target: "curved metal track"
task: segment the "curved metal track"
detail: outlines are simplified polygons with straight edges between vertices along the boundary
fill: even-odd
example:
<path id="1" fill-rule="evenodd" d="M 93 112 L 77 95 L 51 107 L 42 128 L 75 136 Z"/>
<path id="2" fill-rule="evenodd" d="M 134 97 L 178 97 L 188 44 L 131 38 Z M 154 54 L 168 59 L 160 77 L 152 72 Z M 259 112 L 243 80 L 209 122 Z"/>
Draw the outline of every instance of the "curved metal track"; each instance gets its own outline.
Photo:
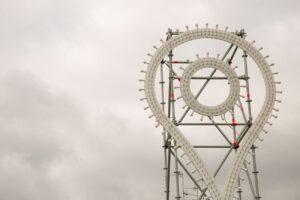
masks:
<path id="1" fill-rule="evenodd" d="M 261 132 L 270 116 L 276 99 L 276 84 L 272 72 L 268 63 L 258 49 L 253 46 L 253 44 L 234 34 L 226 31 L 215 29 L 205 28 L 199 29 L 192 30 L 188 30 L 168 40 L 160 46 L 152 57 L 148 65 L 145 77 L 144 85 L 145 97 L 149 106 L 157 120 L 171 136 L 190 159 L 202 178 L 213 200 L 228 200 L 232 199 L 235 186 L 237 179 L 247 154 Z M 165 114 L 160 105 L 156 97 L 155 88 L 155 79 L 157 70 L 161 62 L 168 53 L 177 46 L 190 41 L 204 38 L 220 40 L 236 45 L 243 50 L 254 60 L 260 71 L 264 80 L 266 97 L 261 110 L 256 119 L 253 123 L 238 150 L 235 159 L 227 176 L 227 180 L 224 193 L 222 194 L 215 184 L 214 178 L 210 175 L 199 154 L 194 149 L 192 145 L 177 127 L 170 120 Z M 189 101 L 189 105 L 192 109 L 197 107 L 196 101 Z M 205 114 L 210 117 L 210 114 Z M 195 61 L 196 63 L 202 61 Z"/>

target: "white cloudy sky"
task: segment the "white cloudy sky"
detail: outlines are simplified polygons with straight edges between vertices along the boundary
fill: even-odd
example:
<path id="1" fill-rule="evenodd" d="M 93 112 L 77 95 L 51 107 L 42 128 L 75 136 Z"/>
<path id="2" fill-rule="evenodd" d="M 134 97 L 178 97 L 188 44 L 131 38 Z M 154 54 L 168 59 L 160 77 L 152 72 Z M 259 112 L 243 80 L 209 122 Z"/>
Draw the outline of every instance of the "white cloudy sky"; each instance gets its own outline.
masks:
<path id="1" fill-rule="evenodd" d="M 197 0 L 185 1 L 175 0 L 163 1 L 127 0 L 123 1 L 91 0 L 17 0 L 5 1 L 1 0 L 0 5 L 0 125 L 0 198 L 4 200 L 22 200 L 52 199 L 61 200 L 132 199 L 163 199 L 162 159 L 160 133 L 147 118 L 139 101 L 140 95 L 137 91 L 139 72 L 146 54 L 164 35 L 168 27 L 183 29 L 187 25 L 211 23 L 218 24 L 223 27 L 228 26 L 234 30 L 245 28 L 250 38 L 256 40 L 272 58 L 280 72 L 284 93 L 280 116 L 261 148 L 259 164 L 262 168 L 262 196 L 266 199 L 287 199 L 296 200 L 300 198 L 299 152 L 300 106 L 299 84 L 300 62 L 299 50 L 300 46 L 300 2 L 296 0 L 279 1 L 263 0 L 244 1 L 232 0 Z"/>

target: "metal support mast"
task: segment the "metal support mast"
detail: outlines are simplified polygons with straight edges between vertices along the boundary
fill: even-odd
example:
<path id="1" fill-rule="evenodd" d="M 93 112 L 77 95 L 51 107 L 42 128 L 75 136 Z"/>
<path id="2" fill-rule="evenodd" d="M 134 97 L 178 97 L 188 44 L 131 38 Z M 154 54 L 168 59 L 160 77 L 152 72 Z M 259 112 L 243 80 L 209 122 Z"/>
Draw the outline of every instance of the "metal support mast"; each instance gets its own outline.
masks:
<path id="1" fill-rule="evenodd" d="M 247 118 L 240 99 L 239 101 L 239 106 L 241 110 L 244 122 L 236 122 L 235 113 L 235 108 L 231 112 L 232 122 L 215 122 L 211 117 L 209 122 L 194 123 L 188 122 L 183 123 L 183 121 L 190 110 L 190 107 L 187 107 L 177 122 L 176 117 L 176 111 L 175 113 L 176 101 L 174 91 L 174 81 L 179 78 L 173 69 L 173 64 L 190 64 L 190 61 L 173 61 L 174 54 L 173 50 L 168 53 L 168 60 L 162 60 L 160 67 L 160 75 L 161 95 L 161 105 L 163 110 L 165 111 L 165 95 L 168 99 L 167 104 L 167 117 L 177 126 L 214 126 L 226 141 L 227 141 L 228 145 L 194 145 L 194 148 L 211 149 L 228 149 L 228 150 L 221 162 L 215 171 L 212 177 L 216 177 L 231 153 L 237 151 L 239 143 L 243 136 L 238 137 L 236 127 L 241 126 L 251 126 L 252 118 L 250 92 L 249 79 L 248 74 L 247 55 L 245 51 L 243 51 L 244 72 L 244 76 L 239 77 L 240 80 L 244 80 L 246 89 L 248 117 Z M 187 168 L 187 167 L 178 157 L 177 146 L 176 141 L 173 141 L 169 134 L 164 129 L 163 134 L 163 147 L 165 179 L 165 186 L 166 200 L 170 200 L 171 196 L 170 194 L 171 182 L 171 167 L 172 169 L 171 161 L 172 161 L 171 157 L 174 157 L 174 168 L 175 184 L 174 198 L 178 200 L 190 195 L 179 185 L 180 179 L 183 179 L 183 173 L 189 178 L 196 189 L 196 192 L 199 200 L 203 200 L 207 197 L 206 192 L 206 188 L 202 188 L 191 172 Z M 253 145 L 252 150 L 253 161 L 254 186 L 250 175 L 248 171 L 246 162 L 244 165 L 248 182 L 254 198 L 255 200 L 260 199 L 259 192 L 257 171 L 256 166 L 255 148 Z M 196 99 L 201 95 L 211 80 L 226 80 L 226 77 L 218 77 L 214 76 L 217 70 L 215 68 L 208 77 L 191 77 L 195 80 L 206 80 L 195 96 Z M 225 61 L 231 64 L 239 47 L 230 44 L 228 48 L 225 52 L 221 60 L 226 60 L 224 59 L 229 58 Z M 241 182 L 242 178 L 239 178 L 237 184 L 237 189 L 236 191 L 238 196 L 233 197 L 237 199 L 242 200 L 242 193 L 243 191 Z M 221 128 L 223 125 L 231 128 L 233 132 L 233 141 L 231 141 Z M 178 32 L 173 32 L 170 28 L 167 33 L 167 40 L 171 39 L 173 36 L 178 34 Z M 167 72 L 168 76 L 168 84 L 167 94 L 165 94 L 165 81 L 164 72 Z M 246 33 L 242 30 L 236 33 L 241 37 L 245 37 Z M 244 135 L 248 131 L 245 128 Z"/>
<path id="2" fill-rule="evenodd" d="M 277 118 L 267 106 L 263 107 L 265 115 L 260 115 L 261 125 L 254 120 L 258 118 L 252 111 L 252 98 L 250 91 L 250 80 L 248 56 L 254 60 L 258 67 L 263 68 L 265 87 L 270 90 L 266 98 L 272 105 L 276 102 L 282 102 L 276 99 L 274 94 L 282 92 L 276 90 L 274 84 L 279 83 L 270 78 L 274 73 L 264 66 L 264 59 L 259 52 L 263 48 L 257 49 L 249 46 L 249 42 L 245 42 L 246 34 L 244 30 L 232 32 L 218 30 L 218 25 L 213 29 L 209 29 L 207 24 L 205 29 L 199 29 L 197 24 L 195 30 L 191 31 L 186 26 L 187 32 L 174 31 L 168 28 L 166 40 L 162 40 L 163 48 L 154 48 L 160 52 L 154 55 L 148 54 L 152 59 L 150 63 L 146 62 L 149 72 L 143 71 L 146 75 L 145 84 L 145 91 L 146 99 L 153 113 L 149 118 L 156 117 L 158 125 L 163 125 L 162 137 L 163 141 L 163 163 L 165 186 L 165 199 L 188 200 L 218 200 L 222 199 L 229 200 L 233 199 L 242 200 L 259 200 L 261 197 L 259 188 L 256 152 L 257 146 L 253 144 L 256 139 L 263 141 L 253 130 L 266 131 L 263 124 L 272 124 L 265 119 L 271 116 Z M 182 59 L 178 54 L 177 47 L 182 44 L 194 38 L 214 39 L 228 42 L 227 47 L 222 57 L 210 58 L 208 51 L 205 58 L 200 58 L 198 54 L 195 61 Z M 229 83 L 230 95 L 222 104 L 215 106 L 203 106 L 197 102 L 207 89 L 208 85 L 216 81 Z M 212 132 L 216 133 L 219 138 L 213 144 L 199 140 L 193 140 L 188 142 L 181 132 L 185 128 L 189 130 L 200 130 L 194 133 L 209 138 Z M 222 152 L 218 158 L 211 157 L 214 162 L 215 168 L 210 172 L 205 168 L 201 158 L 197 156 L 197 151 L 209 151 L 211 150 Z M 216 186 L 216 180 L 223 176 L 229 163 L 235 161 L 233 167 L 238 173 L 232 170 L 229 174 L 229 182 L 225 183 L 225 195 L 223 199 Z M 152 74 L 158 71 L 160 105 L 152 98 L 157 96 L 153 93 L 155 76 Z M 207 75 L 198 75 L 196 72 L 203 68 L 213 69 Z M 190 96 L 191 91 L 189 83 L 195 81 L 198 91 Z M 246 159 L 247 152 L 252 157 L 251 162 Z M 176 97 L 178 87 L 182 96 Z M 194 112 L 201 118 L 195 121 Z M 240 157 L 241 152 L 246 150 L 244 154 Z M 160 109 L 166 118 L 162 117 Z M 220 75 L 221 71 L 225 76 Z M 242 90 L 246 95 L 241 94 Z M 181 99 L 185 102 L 177 101 Z"/>

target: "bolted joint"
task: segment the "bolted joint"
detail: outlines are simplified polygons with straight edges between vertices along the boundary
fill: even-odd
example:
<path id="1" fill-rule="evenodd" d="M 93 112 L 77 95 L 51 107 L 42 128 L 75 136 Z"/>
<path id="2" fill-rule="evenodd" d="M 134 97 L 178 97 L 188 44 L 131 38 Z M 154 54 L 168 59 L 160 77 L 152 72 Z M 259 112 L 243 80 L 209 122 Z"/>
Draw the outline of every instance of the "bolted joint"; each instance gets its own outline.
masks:
<path id="1" fill-rule="evenodd" d="M 241 187 L 239 187 L 237 191 L 237 193 L 242 193 L 243 191 Z"/>
<path id="2" fill-rule="evenodd" d="M 239 147 L 239 141 L 235 140 L 232 144 L 232 148 L 234 149 L 238 149 Z"/>

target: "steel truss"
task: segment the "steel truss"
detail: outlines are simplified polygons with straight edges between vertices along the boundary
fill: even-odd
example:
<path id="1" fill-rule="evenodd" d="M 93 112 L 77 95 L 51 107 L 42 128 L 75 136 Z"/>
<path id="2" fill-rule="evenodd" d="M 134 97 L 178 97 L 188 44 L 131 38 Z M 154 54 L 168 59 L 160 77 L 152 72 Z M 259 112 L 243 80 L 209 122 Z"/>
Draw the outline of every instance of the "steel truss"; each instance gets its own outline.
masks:
<path id="1" fill-rule="evenodd" d="M 228 150 L 218 167 L 214 172 L 213 177 L 216 177 L 230 154 L 237 150 L 238 144 L 242 141 L 243 137 L 248 131 L 252 124 L 251 102 L 248 72 L 247 59 L 248 56 L 245 51 L 243 52 L 244 66 L 244 76 L 240 76 L 239 79 L 244 80 L 246 85 L 247 97 L 248 116 L 247 119 L 244 109 L 241 109 L 245 122 L 241 123 L 236 123 L 234 120 L 235 110 L 232 110 L 232 123 L 227 122 L 225 123 L 217 123 L 210 117 L 211 123 L 201 123 L 183 122 L 191 107 L 187 107 L 182 115 L 181 115 L 177 121 L 175 106 L 176 99 L 174 97 L 174 81 L 180 79 L 172 67 L 177 64 L 190 64 L 190 61 L 174 61 L 173 51 L 170 51 L 168 55 L 169 60 L 162 60 L 160 68 L 161 101 L 162 109 L 165 110 L 165 104 L 167 107 L 167 115 L 176 126 L 215 126 L 221 135 L 225 138 L 228 143 L 226 146 L 214 145 L 194 145 L 193 148 L 224 148 Z M 165 181 L 165 185 L 166 200 L 170 199 L 171 162 L 173 157 L 174 167 L 175 183 L 176 187 L 175 192 L 176 194 L 175 199 L 185 199 L 185 196 L 191 195 L 197 199 L 202 200 L 206 199 L 206 188 L 202 188 L 199 182 L 202 180 L 197 180 L 192 176 L 193 172 L 190 172 L 187 167 L 189 163 L 184 164 L 178 156 L 176 141 L 172 140 L 170 135 L 164 130 L 162 134 L 163 136 L 164 161 Z M 252 177 L 248 169 L 248 163 L 244 162 L 244 169 L 251 191 L 253 199 L 257 200 L 260 199 L 258 176 L 259 171 L 257 170 L 256 151 L 257 146 L 253 145 L 251 149 L 252 161 L 253 166 Z M 196 194 L 190 194 L 184 191 L 186 190 L 180 186 L 180 176 L 183 176 L 183 172 L 191 179 Z M 192 79 L 202 79 L 206 80 L 194 98 L 198 98 L 204 90 L 208 83 L 212 80 L 228 79 L 225 77 L 213 77 L 217 70 L 214 69 L 209 77 L 192 77 Z M 229 55 L 228 63 L 231 64 L 238 49 L 238 46 L 230 45 L 224 54 L 221 60 L 225 60 Z M 164 66 L 168 68 L 168 85 L 169 85 L 167 93 L 168 94 L 167 103 L 165 101 L 165 92 L 164 87 L 165 81 L 163 71 Z M 230 141 L 226 135 L 221 129 L 220 126 L 230 126 L 232 129 L 234 137 L 234 141 Z M 242 194 L 241 179 L 245 180 L 241 177 L 238 181 L 238 186 L 236 199 L 242 200 Z M 167 40 L 168 40 L 175 35 L 178 35 L 178 32 L 173 32 L 170 28 L 167 33 Z M 243 126 L 244 128 L 241 134 L 237 136 L 236 126 Z M 246 33 L 242 29 L 241 31 L 234 33 L 241 37 L 245 37 Z M 241 101 L 238 102 L 242 105 Z"/>
<path id="2" fill-rule="evenodd" d="M 243 75 L 238 76 L 238 80 L 243 82 L 243 86 L 246 92 L 246 96 L 241 95 L 236 104 L 228 113 L 221 116 L 222 121 L 216 119 L 212 116 L 203 116 L 208 119 L 204 122 L 202 117 L 201 122 L 189 121 L 188 114 L 193 117 L 194 111 L 187 105 L 183 107 L 184 111 L 179 115 L 177 102 L 181 97 L 175 99 L 176 82 L 180 81 L 181 77 L 178 72 L 179 66 L 192 64 L 190 60 L 176 60 L 173 49 L 171 49 L 165 59 L 161 60 L 159 68 L 160 101 L 161 109 L 172 123 L 177 127 L 185 126 L 196 127 L 210 126 L 215 128 L 220 136 L 225 140 L 226 145 L 201 145 L 193 144 L 193 149 L 223 149 L 225 153 L 224 157 L 220 160 L 219 164 L 213 173 L 211 177 L 216 178 L 231 155 L 236 153 L 252 125 L 253 125 L 253 120 L 251 104 L 252 100 L 250 94 L 250 79 L 248 71 L 248 55 L 246 51 L 242 49 L 243 71 Z M 200 200 L 207 200 L 212 198 L 202 177 L 196 174 L 197 170 L 193 167 L 192 162 L 177 142 L 164 126 L 162 133 L 163 139 L 163 147 L 165 187 L 165 196 L 166 200 L 174 198 L 178 200 L 182 199 L 185 200 L 195 199 Z M 256 157 L 256 152 L 257 146 L 252 144 L 251 149 L 248 153 L 252 161 L 244 160 L 242 170 L 239 174 L 236 187 L 234 191 L 233 199 L 251 199 L 258 200 L 261 198 L 260 194 L 257 162 Z M 197 100 L 210 82 L 213 81 L 228 80 L 228 77 L 219 76 L 215 76 L 217 70 L 216 68 L 207 76 L 193 76 L 190 80 L 204 80 L 203 84 L 194 96 Z M 225 62 L 231 65 L 237 54 L 239 46 L 231 43 L 220 60 Z M 166 41 L 170 40 L 180 34 L 181 32 L 168 29 Z M 243 39 L 247 36 L 243 29 L 232 33 Z M 244 195 L 246 182 L 248 183 L 247 190 L 249 194 Z M 238 121 L 236 117 L 237 113 L 242 117 Z M 224 127 L 232 131 L 224 131 Z M 258 140 L 263 140 L 259 136 Z M 247 177 L 242 178 L 242 174 Z M 241 100 L 245 97 L 245 101 Z M 262 131 L 266 132 L 264 128 Z M 246 105 L 243 105 L 244 101 Z M 155 115 L 151 115 L 150 118 Z"/>

